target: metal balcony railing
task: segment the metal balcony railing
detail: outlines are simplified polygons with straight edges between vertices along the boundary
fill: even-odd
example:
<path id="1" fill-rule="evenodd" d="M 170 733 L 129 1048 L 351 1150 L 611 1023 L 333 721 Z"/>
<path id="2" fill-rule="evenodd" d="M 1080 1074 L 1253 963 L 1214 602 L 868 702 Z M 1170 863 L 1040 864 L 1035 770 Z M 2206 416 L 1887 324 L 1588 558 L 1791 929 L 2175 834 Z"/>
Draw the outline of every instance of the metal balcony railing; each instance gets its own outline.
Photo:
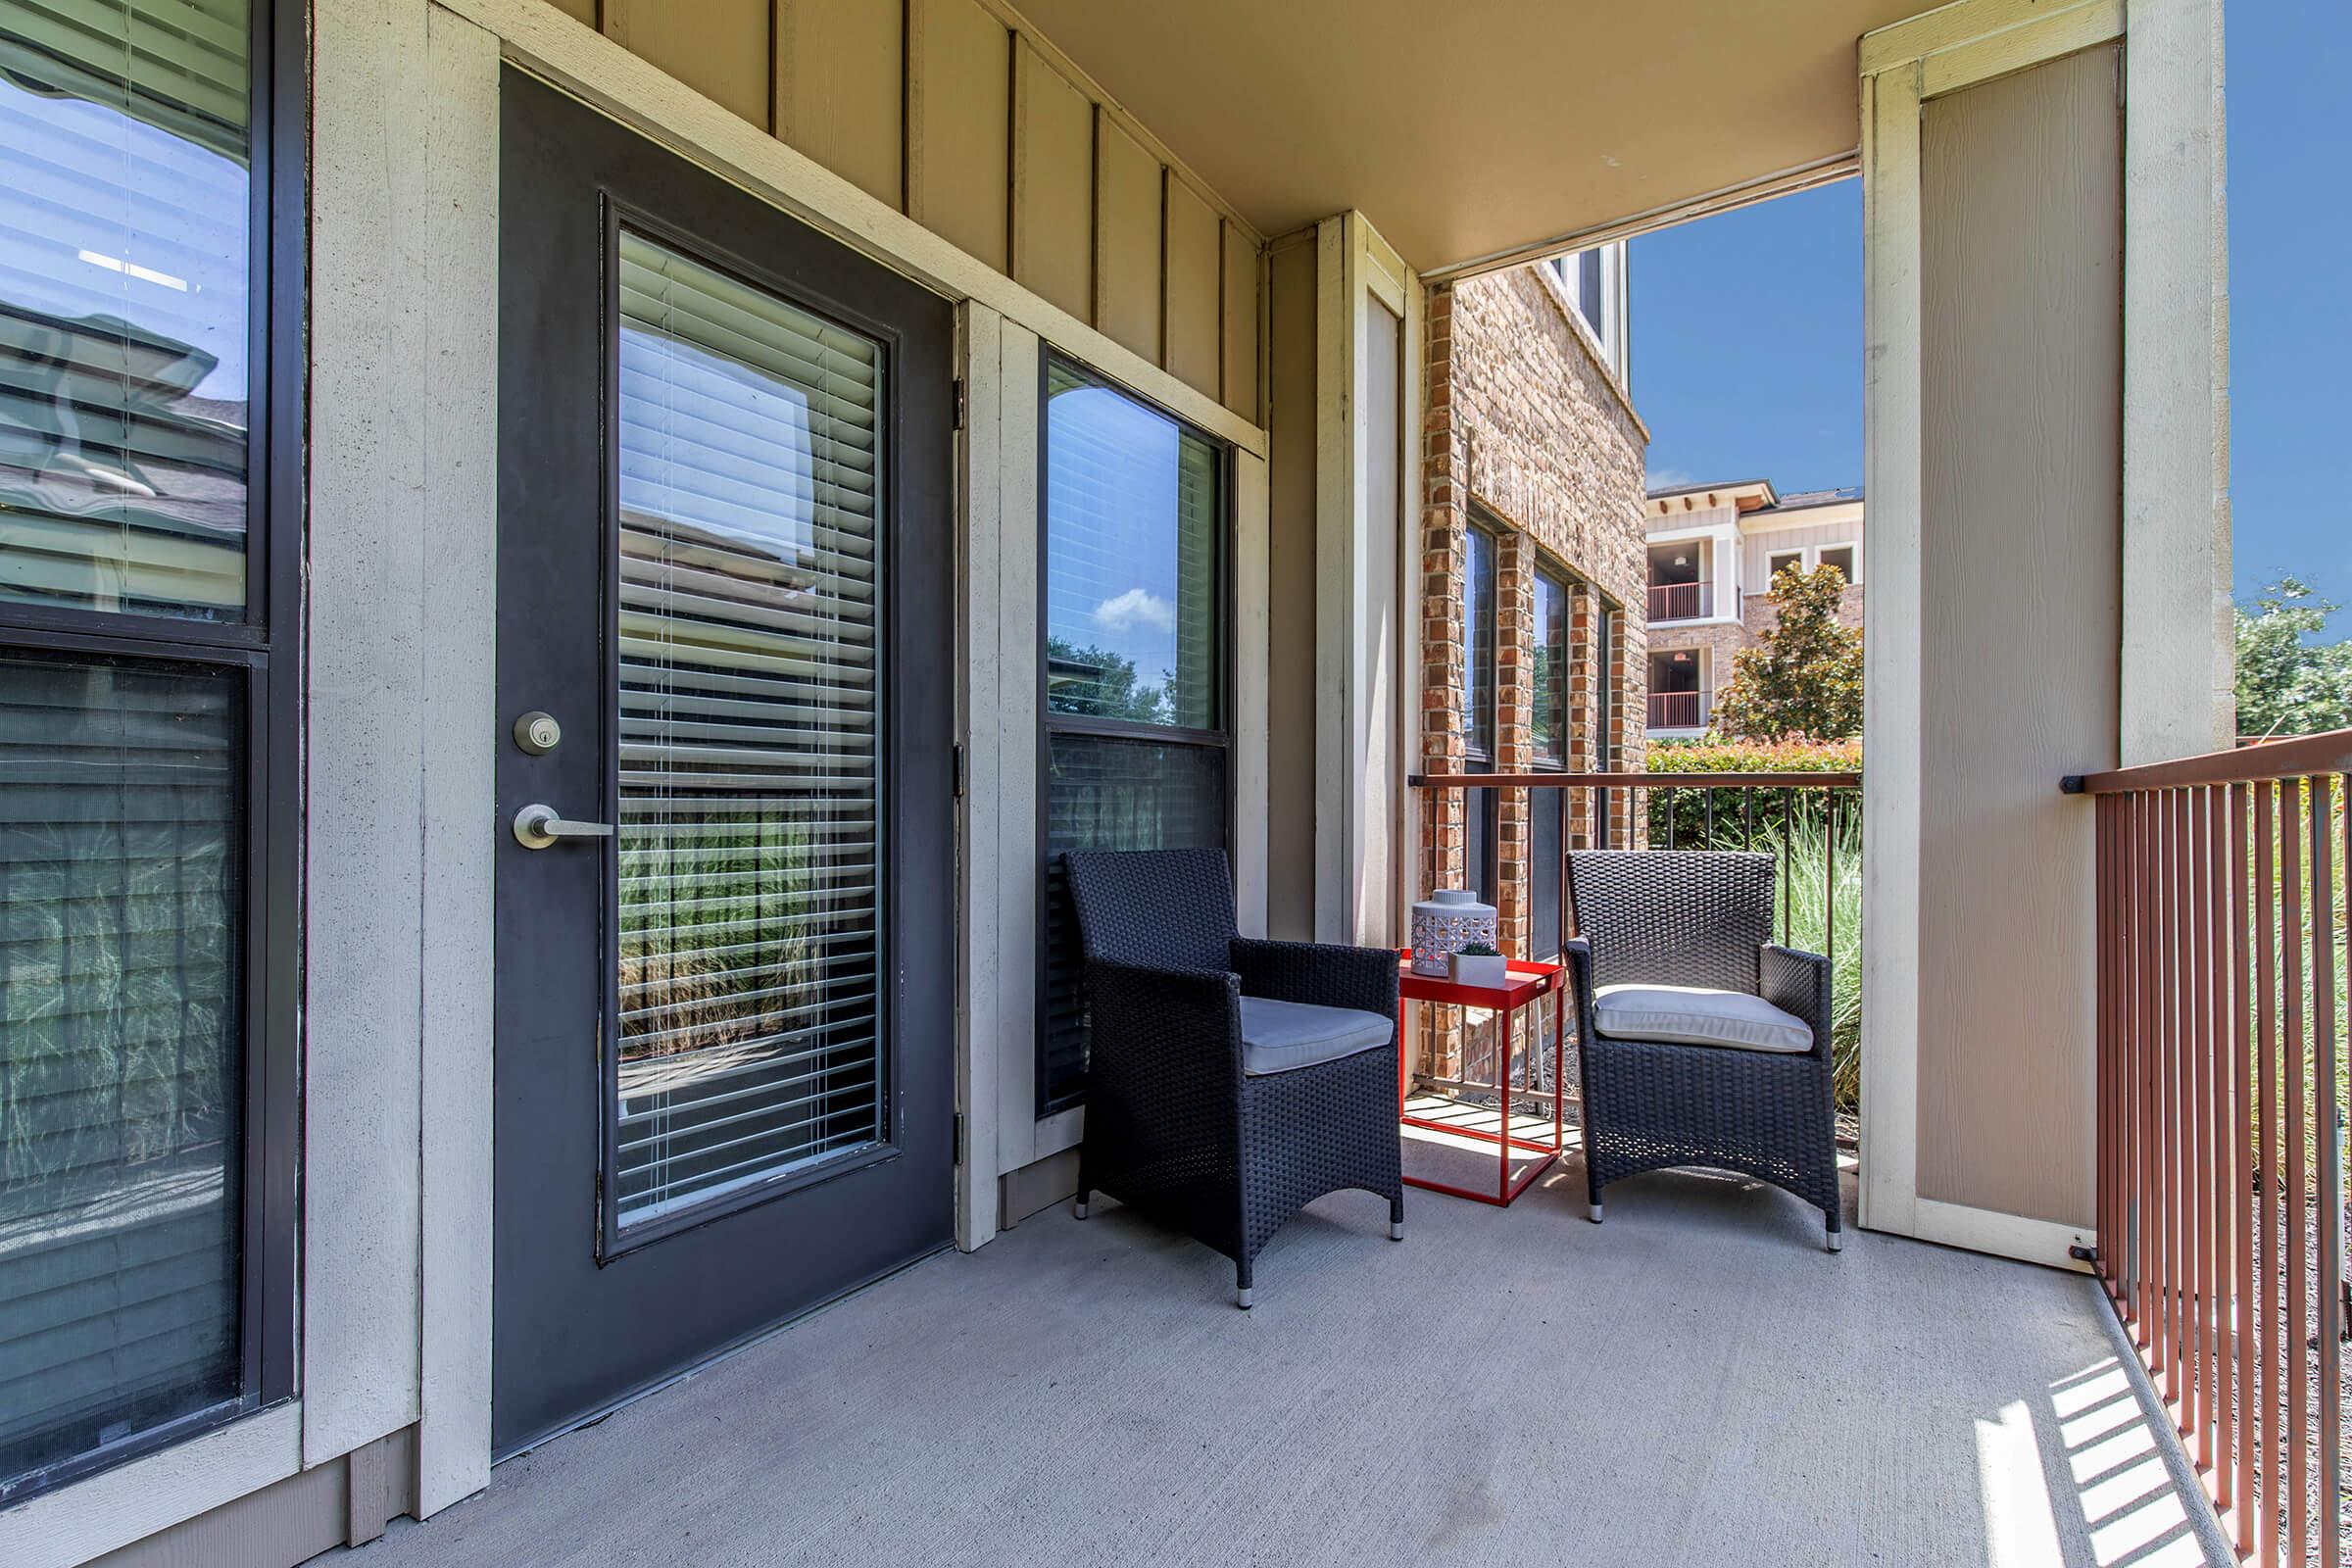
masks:
<path id="1" fill-rule="evenodd" d="M 2095 798 L 2097 941 L 2096 1269 L 2242 1552 L 2266 1564 L 2346 1561 L 2341 1465 L 2344 1457 L 2346 1001 L 2344 870 L 2352 856 L 2345 809 L 2352 729 L 2067 780 L 2066 789 Z"/>
<path id="2" fill-rule="evenodd" d="M 1706 582 L 1655 584 L 1648 586 L 1647 617 L 1651 622 L 1703 617 L 1711 612 L 1711 584 Z"/>
<path id="3" fill-rule="evenodd" d="M 1652 730 L 1693 728 L 1702 727 L 1702 693 L 1694 692 L 1651 692 L 1647 699 L 1647 727 Z"/>

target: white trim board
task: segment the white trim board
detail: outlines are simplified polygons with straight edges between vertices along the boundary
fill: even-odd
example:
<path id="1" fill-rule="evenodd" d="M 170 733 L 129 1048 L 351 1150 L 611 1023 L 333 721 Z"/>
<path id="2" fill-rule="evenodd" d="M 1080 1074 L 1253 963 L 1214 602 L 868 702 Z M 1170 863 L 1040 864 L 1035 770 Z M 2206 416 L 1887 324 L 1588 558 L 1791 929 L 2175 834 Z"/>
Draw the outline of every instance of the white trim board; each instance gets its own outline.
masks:
<path id="1" fill-rule="evenodd" d="M 300 1402 L 288 1402 L 0 1511 L 0 1560 L 15 1568 L 68 1568 L 202 1514 L 301 1472 L 303 1412 Z"/>
<path id="2" fill-rule="evenodd" d="M 1916 1225 L 1911 1234 L 1915 1239 L 2082 1273 L 2090 1272 L 2090 1264 L 2072 1255 L 2072 1248 L 2095 1248 L 2096 1232 L 2090 1228 L 2073 1227 L 2045 1220 L 1922 1198 L 1916 1203 Z"/>

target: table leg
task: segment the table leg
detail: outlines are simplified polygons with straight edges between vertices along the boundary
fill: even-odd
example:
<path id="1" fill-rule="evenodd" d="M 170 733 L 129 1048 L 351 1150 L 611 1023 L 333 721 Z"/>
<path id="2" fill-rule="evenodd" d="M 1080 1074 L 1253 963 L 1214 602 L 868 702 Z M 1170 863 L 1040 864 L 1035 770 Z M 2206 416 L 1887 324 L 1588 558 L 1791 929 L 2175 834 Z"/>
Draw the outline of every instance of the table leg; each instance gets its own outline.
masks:
<path id="1" fill-rule="evenodd" d="M 1513 1009 L 1507 1004 L 1500 1012 L 1498 1024 L 1497 1058 L 1501 1092 L 1501 1123 L 1498 1141 L 1500 1166 L 1497 1192 L 1498 1201 L 1507 1204 L 1510 1199 L 1511 1152 L 1511 1100 L 1510 1083 L 1513 1038 Z"/>

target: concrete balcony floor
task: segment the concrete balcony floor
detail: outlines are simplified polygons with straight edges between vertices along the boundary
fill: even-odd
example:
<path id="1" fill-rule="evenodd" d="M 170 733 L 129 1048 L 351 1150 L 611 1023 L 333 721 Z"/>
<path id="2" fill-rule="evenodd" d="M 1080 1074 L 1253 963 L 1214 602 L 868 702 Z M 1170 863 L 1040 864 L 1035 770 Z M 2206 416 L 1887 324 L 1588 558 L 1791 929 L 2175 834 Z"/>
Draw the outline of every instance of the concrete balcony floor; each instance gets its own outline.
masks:
<path id="1" fill-rule="evenodd" d="M 1088 1222 L 1049 1209 L 973 1255 L 941 1254 L 495 1471 L 489 1491 L 423 1526 L 404 1521 L 353 1565 L 931 1563 L 2146 1564 L 2213 1561 L 2209 1512 L 2183 1503 L 2179 1448 L 2159 1429 L 2088 1279 L 1851 1230 L 1841 1256 L 1821 1250 L 1819 1217 L 1779 1193 L 1697 1173 L 1661 1173 L 1613 1187 L 1603 1227 L 1583 1218 L 1583 1173 L 1572 1156 L 1508 1211 L 1412 1191 L 1404 1244 L 1388 1241 L 1384 1202 L 1336 1194 L 1293 1222 L 1258 1262 L 1254 1312 L 1236 1310 L 1226 1261 L 1102 1200 Z"/>

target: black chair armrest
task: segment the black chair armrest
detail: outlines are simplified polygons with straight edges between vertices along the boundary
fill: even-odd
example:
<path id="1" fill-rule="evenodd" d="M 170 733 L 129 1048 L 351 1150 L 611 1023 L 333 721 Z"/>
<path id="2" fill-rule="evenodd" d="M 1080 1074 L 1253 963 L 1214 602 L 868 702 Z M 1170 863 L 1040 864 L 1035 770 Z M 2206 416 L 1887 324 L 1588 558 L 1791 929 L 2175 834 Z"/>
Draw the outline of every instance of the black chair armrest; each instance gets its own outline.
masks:
<path id="1" fill-rule="evenodd" d="M 1761 948 L 1759 973 L 1761 1000 L 1805 1021 L 1814 1034 L 1814 1054 L 1827 1057 L 1831 1047 L 1832 972 L 1828 957 L 1768 943 Z"/>
<path id="2" fill-rule="evenodd" d="M 1592 1039 L 1595 1031 L 1592 978 L 1592 950 L 1588 939 L 1580 937 L 1563 941 L 1560 955 L 1576 1027 L 1576 1037 L 1580 1045 Z"/>
<path id="3" fill-rule="evenodd" d="M 1085 968 L 1090 1026 L 1088 1080 L 1090 1105 L 1116 1114 L 1115 1106 L 1141 1111 L 1153 1103 L 1169 1114 L 1231 1105 L 1242 1076 L 1237 980 L 1228 972 L 1154 967 L 1094 957 Z"/>
<path id="4" fill-rule="evenodd" d="M 1399 995 L 1398 955 L 1393 950 L 1338 945 L 1237 938 L 1231 943 L 1232 962 L 1239 975 L 1241 994 L 1273 1000 L 1357 1009 L 1396 1020 Z"/>

